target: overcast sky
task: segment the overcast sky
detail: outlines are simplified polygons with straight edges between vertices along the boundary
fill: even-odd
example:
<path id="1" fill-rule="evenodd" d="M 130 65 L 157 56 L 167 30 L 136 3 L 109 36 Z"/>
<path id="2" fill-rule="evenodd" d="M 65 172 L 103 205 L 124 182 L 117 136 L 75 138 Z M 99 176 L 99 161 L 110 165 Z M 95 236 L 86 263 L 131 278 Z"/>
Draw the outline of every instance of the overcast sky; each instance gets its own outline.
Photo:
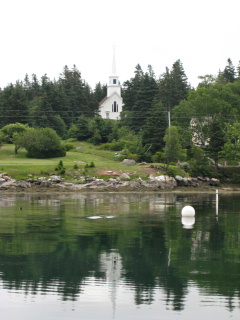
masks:
<path id="1" fill-rule="evenodd" d="M 139 63 L 144 71 L 148 70 L 146 65 L 151 64 L 158 78 L 165 70 L 166 66 L 170 68 L 177 59 L 181 60 L 189 81 L 195 87 L 198 82 L 198 76 L 208 74 L 215 75 L 226 66 L 227 59 L 231 58 L 236 67 L 240 59 L 240 21 L 239 14 L 240 0 L 88 0 L 2 0 L 0 8 L 0 28 L 1 32 L 0 43 L 0 87 L 4 87 L 11 82 L 15 83 L 18 79 L 23 80 L 26 73 L 30 75 L 35 73 L 39 78 L 46 73 L 51 80 L 58 77 L 65 64 L 71 68 L 75 64 L 80 71 L 84 80 L 94 87 L 97 82 L 106 83 L 111 72 L 113 45 L 116 45 L 116 56 L 117 70 L 121 83 L 134 76 L 135 66 Z"/>

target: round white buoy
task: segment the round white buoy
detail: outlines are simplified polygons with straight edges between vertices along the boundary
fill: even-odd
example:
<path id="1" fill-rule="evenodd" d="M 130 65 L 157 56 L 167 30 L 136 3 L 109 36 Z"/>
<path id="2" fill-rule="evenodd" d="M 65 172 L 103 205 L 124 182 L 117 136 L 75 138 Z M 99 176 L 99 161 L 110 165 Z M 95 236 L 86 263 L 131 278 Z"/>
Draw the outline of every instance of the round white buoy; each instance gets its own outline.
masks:
<path id="1" fill-rule="evenodd" d="M 195 209 L 191 206 L 188 205 L 188 206 L 183 207 L 181 212 L 182 216 L 188 217 L 192 217 L 195 216 Z"/>

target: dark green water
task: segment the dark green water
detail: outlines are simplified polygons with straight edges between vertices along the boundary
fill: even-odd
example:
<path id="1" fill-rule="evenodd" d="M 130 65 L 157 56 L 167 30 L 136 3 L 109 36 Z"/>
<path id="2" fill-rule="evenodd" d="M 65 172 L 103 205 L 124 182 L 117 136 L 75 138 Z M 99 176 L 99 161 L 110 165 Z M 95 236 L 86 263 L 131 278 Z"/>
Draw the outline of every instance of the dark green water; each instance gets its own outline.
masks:
<path id="1" fill-rule="evenodd" d="M 165 193 L 161 194 L 121 193 L 101 193 L 77 194 L 45 195 L 34 194 L 0 195 L 0 319 L 36 320 L 61 319 L 106 320 L 110 319 L 123 320 L 141 319 L 145 320 L 166 319 L 202 320 L 215 319 L 222 320 L 240 318 L 240 194 L 225 195 L 220 193 L 218 210 L 216 210 L 216 196 L 209 194 L 185 194 Z M 181 209 L 186 205 L 191 205 L 195 208 L 196 214 L 193 226 L 188 228 L 182 224 Z"/>

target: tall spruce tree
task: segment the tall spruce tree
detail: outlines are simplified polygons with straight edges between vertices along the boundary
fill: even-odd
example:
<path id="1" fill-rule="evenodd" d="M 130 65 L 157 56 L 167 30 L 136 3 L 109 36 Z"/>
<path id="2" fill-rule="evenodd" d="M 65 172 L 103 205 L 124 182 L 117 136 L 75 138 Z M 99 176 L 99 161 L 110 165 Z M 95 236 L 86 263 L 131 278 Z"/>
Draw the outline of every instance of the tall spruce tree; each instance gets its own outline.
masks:
<path id="1" fill-rule="evenodd" d="M 73 121 L 76 121 L 79 116 L 82 115 L 87 115 L 88 113 L 88 104 L 84 89 L 85 83 L 82 79 L 81 77 L 81 73 L 80 72 L 75 65 L 74 65 L 71 71 L 68 67 L 69 66 L 65 66 L 61 75 L 60 76 L 59 81 L 62 85 L 66 96 L 67 101 L 67 105 L 68 105 L 71 111 L 71 116 Z"/>
<path id="2" fill-rule="evenodd" d="M 159 98 L 162 102 L 165 107 L 167 111 L 171 111 L 173 107 L 179 104 L 181 100 L 186 99 L 190 90 L 190 86 L 187 80 L 187 76 L 186 75 L 181 61 L 177 59 L 177 61 L 173 63 L 172 68 L 170 71 L 167 67 L 166 70 L 161 76 L 159 82 Z"/>
<path id="3" fill-rule="evenodd" d="M 29 119 L 29 112 L 28 103 L 25 90 L 24 91 L 23 85 L 19 82 L 18 81 L 15 85 L 11 84 L 4 88 L 3 92 L 2 93 L 2 114 L 1 112 L 2 124 L 3 126 L 7 124 L 12 123 L 18 122 L 23 124 L 28 123 Z"/>
<path id="4" fill-rule="evenodd" d="M 218 82 L 223 83 L 228 83 L 228 82 L 232 83 L 236 81 L 236 75 L 235 68 L 230 58 L 228 58 L 226 67 L 225 67 L 223 71 L 219 71 L 218 78 Z"/>
<path id="5" fill-rule="evenodd" d="M 124 122 L 128 127 L 136 133 L 140 131 L 145 122 L 150 115 L 152 103 L 157 93 L 157 83 L 151 65 L 148 66 L 148 72 L 144 73 L 143 72 L 139 64 L 137 64 L 135 72 L 135 77 L 129 81 L 124 83 L 124 92 L 123 97 L 125 105 L 123 110 L 126 115 Z"/>
<path id="6" fill-rule="evenodd" d="M 166 129 L 168 125 L 167 112 L 166 114 L 165 108 L 162 103 L 156 100 L 155 100 L 152 106 L 150 115 L 146 121 L 146 122 L 142 130 L 142 144 L 144 145 L 145 149 L 146 150 L 147 150 L 152 154 L 162 150 L 164 146 L 164 141 L 163 141 Z"/>

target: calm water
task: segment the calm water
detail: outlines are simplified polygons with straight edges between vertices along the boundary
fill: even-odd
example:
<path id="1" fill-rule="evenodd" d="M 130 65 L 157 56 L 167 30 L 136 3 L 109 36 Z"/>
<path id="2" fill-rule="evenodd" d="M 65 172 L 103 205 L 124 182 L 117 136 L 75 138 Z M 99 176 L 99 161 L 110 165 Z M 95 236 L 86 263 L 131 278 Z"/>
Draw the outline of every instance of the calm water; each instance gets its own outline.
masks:
<path id="1" fill-rule="evenodd" d="M 0 319 L 37 320 L 72 319 L 95 320 L 132 320 L 136 319 L 151 320 L 159 319 L 210 320 L 240 319 L 240 195 L 235 194 L 227 195 L 219 194 L 219 203 L 217 211 L 215 194 L 187 194 L 165 193 L 161 194 L 119 193 L 99 193 L 83 194 L 44 195 L 34 194 L 0 195 Z M 181 220 L 181 209 L 188 204 L 192 205 L 196 211 L 195 221 L 185 222 Z"/>

